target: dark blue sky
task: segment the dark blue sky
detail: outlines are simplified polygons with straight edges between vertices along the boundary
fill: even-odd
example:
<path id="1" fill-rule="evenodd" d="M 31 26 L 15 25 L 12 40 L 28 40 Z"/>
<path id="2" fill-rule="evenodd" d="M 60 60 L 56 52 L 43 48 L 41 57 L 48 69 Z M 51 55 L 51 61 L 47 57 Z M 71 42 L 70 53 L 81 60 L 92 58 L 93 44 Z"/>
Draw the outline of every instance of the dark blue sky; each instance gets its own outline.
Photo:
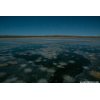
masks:
<path id="1" fill-rule="evenodd" d="M 17 17 L 13 16 L 12 17 L 10 16 L 4 16 L 6 17 L 0 16 L 0 35 L 91 35 L 89 36 L 95 35 L 100 36 L 100 17 L 98 16 L 99 17 L 93 16 L 86 17 L 74 16 L 73 17 L 67 16 L 68 17 L 61 16 L 57 17 L 59 16 L 42 17 L 44 16 L 40 17 L 24 16 L 15 16 Z"/>

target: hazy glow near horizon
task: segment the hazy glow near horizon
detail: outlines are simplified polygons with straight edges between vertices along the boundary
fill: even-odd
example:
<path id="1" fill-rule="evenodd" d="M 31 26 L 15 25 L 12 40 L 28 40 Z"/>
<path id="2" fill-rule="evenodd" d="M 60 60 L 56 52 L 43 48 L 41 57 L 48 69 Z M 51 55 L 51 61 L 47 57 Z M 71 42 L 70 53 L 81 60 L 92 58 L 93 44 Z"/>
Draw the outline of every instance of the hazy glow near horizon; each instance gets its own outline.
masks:
<path id="1" fill-rule="evenodd" d="M 75 16 L 72 17 L 68 16 L 48 16 L 50 17 L 44 16 L 39 16 L 41 17 L 34 16 L 36 17 L 32 16 L 21 16 L 23 17 L 15 16 L 17 17 L 13 16 L 12 17 L 10 16 L 4 16 L 6 17 L 0 16 L 0 35 L 82 35 L 93 36 L 91 35 L 96 36 L 94 35 L 99 36 L 100 36 L 100 17 L 98 16 L 87 16 L 89 17 L 82 16 L 84 17 L 78 16 L 79 17 Z"/>

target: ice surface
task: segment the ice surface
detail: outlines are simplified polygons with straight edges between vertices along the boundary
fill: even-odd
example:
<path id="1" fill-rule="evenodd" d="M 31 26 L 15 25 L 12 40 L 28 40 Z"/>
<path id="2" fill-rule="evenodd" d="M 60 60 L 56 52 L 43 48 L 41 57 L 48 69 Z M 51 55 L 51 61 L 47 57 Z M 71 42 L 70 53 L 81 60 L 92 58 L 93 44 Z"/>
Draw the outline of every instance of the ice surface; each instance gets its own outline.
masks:
<path id="1" fill-rule="evenodd" d="M 21 83 L 26 82 L 45 82 L 43 83 L 52 82 L 86 82 L 84 81 L 91 82 L 100 82 L 100 40 L 98 39 L 87 39 L 89 38 L 77 39 L 51 39 L 48 38 L 42 39 L 25 38 L 27 39 L 22 38 L 24 39 L 18 39 L 14 40 L 10 39 L 8 40 L 6 39 L 0 40 L 0 82 L 17 82 Z"/>

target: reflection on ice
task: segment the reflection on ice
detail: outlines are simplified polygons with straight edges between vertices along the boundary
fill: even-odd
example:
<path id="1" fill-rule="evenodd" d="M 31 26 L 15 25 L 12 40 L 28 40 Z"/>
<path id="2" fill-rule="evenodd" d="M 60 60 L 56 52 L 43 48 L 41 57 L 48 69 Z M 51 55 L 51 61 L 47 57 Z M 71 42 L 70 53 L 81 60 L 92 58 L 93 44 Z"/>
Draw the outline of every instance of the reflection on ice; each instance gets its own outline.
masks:
<path id="1" fill-rule="evenodd" d="M 38 83 L 46 83 L 49 82 L 45 79 L 40 79 L 39 78 Z"/>
<path id="2" fill-rule="evenodd" d="M 64 75 L 63 77 L 64 81 L 62 82 L 67 83 L 71 83 L 75 82 L 75 79 L 72 77 L 68 75 Z"/>
<path id="3" fill-rule="evenodd" d="M 32 70 L 31 68 L 25 68 L 24 71 L 25 73 L 29 73 L 33 71 Z"/>

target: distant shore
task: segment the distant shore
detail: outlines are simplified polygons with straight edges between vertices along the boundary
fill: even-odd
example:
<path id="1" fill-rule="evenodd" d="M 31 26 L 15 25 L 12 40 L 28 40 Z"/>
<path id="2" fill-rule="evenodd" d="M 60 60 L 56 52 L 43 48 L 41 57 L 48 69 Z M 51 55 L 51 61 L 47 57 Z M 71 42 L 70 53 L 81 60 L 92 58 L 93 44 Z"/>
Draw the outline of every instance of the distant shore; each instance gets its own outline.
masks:
<path id="1" fill-rule="evenodd" d="M 0 38 L 100 38 L 100 36 L 70 36 L 58 35 L 59 36 L 54 35 L 52 36 L 0 36 Z"/>

